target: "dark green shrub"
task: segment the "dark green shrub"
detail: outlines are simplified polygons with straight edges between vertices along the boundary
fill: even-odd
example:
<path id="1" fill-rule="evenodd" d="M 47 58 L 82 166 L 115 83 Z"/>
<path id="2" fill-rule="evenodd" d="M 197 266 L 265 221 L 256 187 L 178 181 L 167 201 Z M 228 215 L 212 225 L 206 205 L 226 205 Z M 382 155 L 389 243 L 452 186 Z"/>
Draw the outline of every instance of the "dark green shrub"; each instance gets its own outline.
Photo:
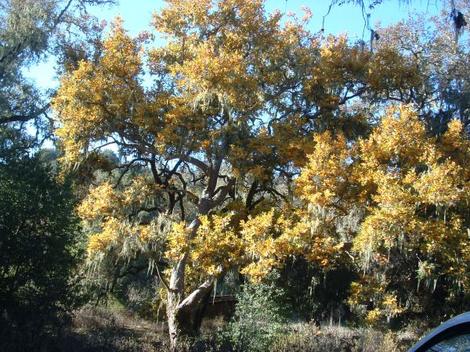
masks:
<path id="1" fill-rule="evenodd" d="M 236 307 L 234 316 L 224 332 L 225 340 L 229 342 L 235 351 L 258 352 L 269 351 L 271 346 L 275 340 L 279 338 L 285 329 L 285 311 L 281 308 L 281 304 L 284 292 L 273 284 L 261 284 L 247 284 L 243 286 L 241 292 L 237 295 L 238 301 Z"/>
<path id="2" fill-rule="evenodd" d="M 69 188 L 55 181 L 50 172 L 35 158 L 23 157 L 0 161 L 0 350 L 32 350 L 32 346 L 38 349 L 38 341 L 44 336 L 51 336 L 63 324 L 68 312 L 79 303 L 78 290 L 74 283 L 72 276 L 82 252 L 78 244 L 79 232 L 78 222 L 73 213 L 73 199 Z"/>

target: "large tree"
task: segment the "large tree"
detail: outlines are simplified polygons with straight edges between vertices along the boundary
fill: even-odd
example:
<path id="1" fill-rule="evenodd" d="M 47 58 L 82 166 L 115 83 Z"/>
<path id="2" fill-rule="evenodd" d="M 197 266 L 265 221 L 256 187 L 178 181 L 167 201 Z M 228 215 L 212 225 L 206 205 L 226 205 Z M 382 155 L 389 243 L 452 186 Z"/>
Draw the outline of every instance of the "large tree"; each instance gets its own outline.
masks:
<path id="1" fill-rule="evenodd" d="M 228 270 L 239 270 L 256 280 L 289 257 L 300 255 L 327 268 L 349 258 L 346 248 L 357 224 L 343 225 L 343 234 L 333 226 L 331 218 L 338 216 L 347 222 L 348 216 L 338 207 L 325 211 L 315 206 L 314 199 L 298 197 L 292 190 L 292 180 L 308 160 L 307 156 L 319 142 L 312 142 L 312 133 L 324 131 L 344 132 L 343 141 L 331 144 L 333 151 L 368 132 L 370 120 L 376 117 L 373 103 L 388 103 L 391 89 L 413 85 L 419 77 L 414 64 L 392 48 L 371 52 L 358 45 L 351 45 L 345 37 L 325 37 L 308 33 L 304 22 L 292 18 L 285 22 L 279 13 L 267 14 L 261 1 L 234 0 L 206 1 L 172 0 L 154 18 L 154 26 L 162 37 L 159 46 L 151 48 L 148 33 L 131 39 L 118 19 L 105 40 L 88 49 L 87 59 L 68 66 L 53 104 L 61 127 L 57 130 L 64 152 L 63 163 L 71 167 L 87 167 L 108 171 L 108 177 L 95 178 L 78 210 L 90 233 L 88 255 L 90 263 L 118 275 L 135 270 L 144 262 L 158 275 L 167 299 L 167 312 L 171 342 L 175 347 L 182 336 L 195 334 L 201 322 L 205 304 L 216 280 Z M 114 148 L 121 156 L 118 165 L 103 163 L 98 152 L 105 147 Z M 333 174 L 338 168 L 326 160 L 326 175 Z M 332 197 L 328 190 L 322 197 Z"/>

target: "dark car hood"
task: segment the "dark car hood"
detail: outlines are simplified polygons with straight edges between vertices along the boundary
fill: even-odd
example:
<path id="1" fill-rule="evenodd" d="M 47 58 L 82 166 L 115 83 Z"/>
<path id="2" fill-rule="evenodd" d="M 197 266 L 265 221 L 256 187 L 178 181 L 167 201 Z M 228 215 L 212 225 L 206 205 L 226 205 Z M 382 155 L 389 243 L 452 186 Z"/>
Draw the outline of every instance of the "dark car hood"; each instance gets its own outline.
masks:
<path id="1" fill-rule="evenodd" d="M 445 322 L 439 326 L 430 333 L 423 338 L 416 344 L 407 351 L 409 352 L 424 352 L 428 348 L 437 343 L 449 337 L 459 334 L 466 333 L 470 333 L 470 312 L 466 312 L 455 317 Z"/>

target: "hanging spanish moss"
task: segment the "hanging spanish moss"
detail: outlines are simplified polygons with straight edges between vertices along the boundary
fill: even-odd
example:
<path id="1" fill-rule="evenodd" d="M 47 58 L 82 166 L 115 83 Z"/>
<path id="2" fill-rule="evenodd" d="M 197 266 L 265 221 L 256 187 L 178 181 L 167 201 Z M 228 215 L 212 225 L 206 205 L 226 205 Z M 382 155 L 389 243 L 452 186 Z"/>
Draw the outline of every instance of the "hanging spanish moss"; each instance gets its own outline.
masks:
<path id="1" fill-rule="evenodd" d="M 457 9 L 453 7 L 450 14 L 451 19 L 454 27 L 455 37 L 455 42 L 457 43 L 459 38 L 463 32 L 464 28 L 467 24 L 465 17 L 462 12 Z M 453 6 L 453 2 L 452 0 L 452 4 Z"/>

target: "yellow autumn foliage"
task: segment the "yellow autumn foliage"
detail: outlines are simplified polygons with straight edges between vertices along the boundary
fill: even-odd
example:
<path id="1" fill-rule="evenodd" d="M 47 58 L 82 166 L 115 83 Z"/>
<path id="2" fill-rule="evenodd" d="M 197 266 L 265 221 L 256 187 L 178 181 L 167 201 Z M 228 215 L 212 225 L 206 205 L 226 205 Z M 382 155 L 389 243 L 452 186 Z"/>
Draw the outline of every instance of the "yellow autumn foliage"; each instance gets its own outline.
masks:
<path id="1" fill-rule="evenodd" d="M 410 287 L 420 280 L 445 282 L 450 292 L 455 286 L 470 291 L 470 247 L 468 233 L 468 205 L 470 198 L 470 145 L 459 120 L 451 121 L 445 133 L 432 137 L 413 106 L 391 106 L 393 89 L 415 88 L 424 85 L 414 58 L 403 56 L 399 49 L 383 43 L 372 52 L 342 36 L 323 36 L 310 33 L 302 21 L 283 22 L 280 12 L 267 14 L 262 0 L 168 0 L 165 7 L 154 15 L 153 26 L 165 40 L 150 47 L 143 38 L 129 36 L 120 20 L 116 20 L 108 35 L 95 46 L 96 53 L 65 72 L 52 105 L 59 121 L 57 133 L 64 151 L 62 162 L 69 167 L 85 162 L 89 154 L 112 144 L 122 156 L 119 166 L 110 173 L 107 181 L 95 181 L 77 209 L 89 232 L 88 256 L 112 254 L 112 259 L 135 258 L 143 253 L 169 264 L 168 275 L 179 263 L 185 267 L 177 282 L 199 283 L 235 268 L 254 280 L 261 280 L 271 269 L 281 267 L 288 258 L 303 257 L 325 271 L 347 264 L 363 276 L 351 286 L 351 306 L 365 306 L 370 298 L 374 306 L 362 316 L 371 322 L 400 315 L 405 307 L 396 286 Z M 187 292 L 186 287 L 176 287 L 181 299 Z"/>
<path id="2" fill-rule="evenodd" d="M 439 270 L 419 274 L 434 282 L 441 277 L 456 283 L 460 289 L 467 290 L 470 283 L 465 273 L 469 268 L 468 246 L 470 240 L 461 209 L 465 209 L 469 200 L 468 156 L 470 151 L 460 123 L 456 120 L 449 123 L 448 130 L 440 137 L 429 136 L 413 108 L 409 106 L 401 106 L 388 109 L 384 117 L 367 138 L 354 142 L 347 142 L 342 134 L 334 137 L 328 132 L 316 136 L 314 140 L 315 147 L 297 181 L 297 189 L 300 198 L 314 206 L 349 212 L 353 209 L 362 208 L 364 214 L 353 236 L 354 251 L 366 275 L 383 275 L 380 280 L 366 280 L 364 285 L 352 285 L 350 302 L 351 306 L 359 306 L 370 299 L 376 307 L 365 313 L 365 320 L 372 324 L 385 317 L 390 319 L 404 312 L 404 307 L 388 289 L 388 285 L 397 284 L 387 277 L 387 268 L 398 267 L 406 264 L 397 262 L 407 260 L 416 261 L 416 256 L 429 259 Z M 419 285 L 418 269 L 404 266 L 403 277 L 411 276 L 415 285 Z M 337 230 L 330 233 L 330 239 L 338 238 Z"/>

